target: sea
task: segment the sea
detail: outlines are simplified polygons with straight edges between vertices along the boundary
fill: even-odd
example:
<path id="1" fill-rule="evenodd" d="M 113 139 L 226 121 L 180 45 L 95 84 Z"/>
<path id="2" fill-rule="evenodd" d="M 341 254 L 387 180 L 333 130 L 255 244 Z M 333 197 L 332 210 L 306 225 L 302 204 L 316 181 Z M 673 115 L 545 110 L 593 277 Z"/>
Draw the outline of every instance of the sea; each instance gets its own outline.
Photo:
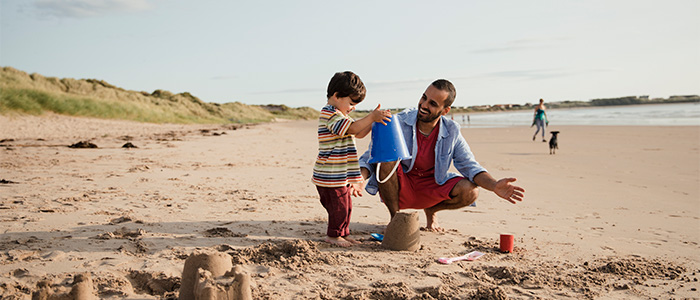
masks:
<path id="1" fill-rule="evenodd" d="M 635 105 L 556 109 L 547 109 L 546 114 L 551 125 L 604 125 L 647 126 L 700 126 L 700 103 L 680 103 L 678 104 L 655 104 Z M 464 127 L 481 128 L 524 126 L 531 126 L 535 110 L 524 110 L 520 111 L 453 114 L 448 115 Z"/>

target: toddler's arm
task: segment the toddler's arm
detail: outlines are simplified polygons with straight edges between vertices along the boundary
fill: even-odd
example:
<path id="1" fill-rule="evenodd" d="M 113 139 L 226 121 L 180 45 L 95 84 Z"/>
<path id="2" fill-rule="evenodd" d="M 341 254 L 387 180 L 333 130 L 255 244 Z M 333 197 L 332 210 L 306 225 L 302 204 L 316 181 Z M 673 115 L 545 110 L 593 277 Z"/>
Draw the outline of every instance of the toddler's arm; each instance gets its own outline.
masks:
<path id="1" fill-rule="evenodd" d="M 347 133 L 355 135 L 358 138 L 362 138 L 366 136 L 371 130 L 372 123 L 377 122 L 386 125 L 386 122 L 390 122 L 391 113 L 387 110 L 380 110 L 381 105 L 378 105 L 371 113 L 364 117 L 354 122 L 348 129 Z"/>

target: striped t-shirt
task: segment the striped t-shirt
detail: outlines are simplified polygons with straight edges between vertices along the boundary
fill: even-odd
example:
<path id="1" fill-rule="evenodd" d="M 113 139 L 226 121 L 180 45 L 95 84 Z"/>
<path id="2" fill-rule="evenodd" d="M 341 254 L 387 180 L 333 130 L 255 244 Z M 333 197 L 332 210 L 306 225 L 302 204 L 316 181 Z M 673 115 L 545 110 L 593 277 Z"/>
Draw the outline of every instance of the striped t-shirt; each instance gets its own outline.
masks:
<path id="1" fill-rule="evenodd" d="M 319 120 L 318 132 L 319 152 L 313 171 L 313 176 L 312 181 L 315 185 L 323 187 L 342 187 L 350 184 L 361 183 L 362 180 L 355 143 L 355 138 L 352 134 L 347 134 L 348 129 L 354 121 L 353 119 L 339 111 L 333 105 L 327 105 L 321 109 Z"/>

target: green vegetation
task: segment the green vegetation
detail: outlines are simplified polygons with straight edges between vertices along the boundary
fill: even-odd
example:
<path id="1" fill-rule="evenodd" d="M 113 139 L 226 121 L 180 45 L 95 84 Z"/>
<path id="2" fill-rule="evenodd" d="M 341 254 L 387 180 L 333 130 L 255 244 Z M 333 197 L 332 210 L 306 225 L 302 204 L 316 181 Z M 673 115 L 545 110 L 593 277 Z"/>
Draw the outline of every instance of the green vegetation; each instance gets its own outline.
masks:
<path id="1" fill-rule="evenodd" d="M 318 118 L 320 112 L 314 109 L 309 107 L 291 108 L 285 105 L 265 105 L 261 107 L 273 114 L 276 118 L 291 119 L 311 119 Z"/>
<path id="2" fill-rule="evenodd" d="M 67 78 L 60 79 L 51 77 L 44 77 L 38 74 L 28 74 L 10 67 L 2 67 L 0 71 L 0 113 L 5 114 L 9 113 L 40 115 L 46 112 L 51 112 L 65 115 L 128 120 L 155 123 L 249 123 L 270 122 L 277 118 L 292 119 L 309 119 L 318 117 L 318 111 L 307 107 L 292 108 L 282 105 L 248 105 L 237 102 L 221 104 L 204 102 L 187 92 L 176 94 L 162 90 L 156 90 L 152 93 L 129 91 L 114 86 L 104 81 L 92 79 L 78 80 Z"/>
<path id="3" fill-rule="evenodd" d="M 209 119 L 183 114 L 173 110 L 165 110 L 136 103 L 127 103 L 112 101 L 102 101 L 87 97 L 74 96 L 37 90 L 25 89 L 3 88 L 0 97 L 0 111 L 7 112 L 14 112 L 38 115 L 48 112 L 66 115 L 102 118 L 107 119 L 120 119 L 156 123 L 215 123 L 221 119 Z"/>

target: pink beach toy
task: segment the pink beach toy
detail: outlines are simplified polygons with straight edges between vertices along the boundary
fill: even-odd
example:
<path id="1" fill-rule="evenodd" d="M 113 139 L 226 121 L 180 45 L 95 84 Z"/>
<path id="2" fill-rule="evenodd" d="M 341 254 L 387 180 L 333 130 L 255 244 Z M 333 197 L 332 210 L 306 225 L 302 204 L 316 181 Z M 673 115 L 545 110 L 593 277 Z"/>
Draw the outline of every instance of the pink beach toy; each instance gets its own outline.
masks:
<path id="1" fill-rule="evenodd" d="M 442 264 L 450 264 L 457 261 L 461 261 L 465 260 L 468 261 L 472 261 L 477 259 L 484 255 L 484 253 L 478 251 L 474 251 L 469 253 L 462 256 L 455 257 L 449 258 L 445 258 L 443 257 L 438 259 L 438 262 Z"/>

